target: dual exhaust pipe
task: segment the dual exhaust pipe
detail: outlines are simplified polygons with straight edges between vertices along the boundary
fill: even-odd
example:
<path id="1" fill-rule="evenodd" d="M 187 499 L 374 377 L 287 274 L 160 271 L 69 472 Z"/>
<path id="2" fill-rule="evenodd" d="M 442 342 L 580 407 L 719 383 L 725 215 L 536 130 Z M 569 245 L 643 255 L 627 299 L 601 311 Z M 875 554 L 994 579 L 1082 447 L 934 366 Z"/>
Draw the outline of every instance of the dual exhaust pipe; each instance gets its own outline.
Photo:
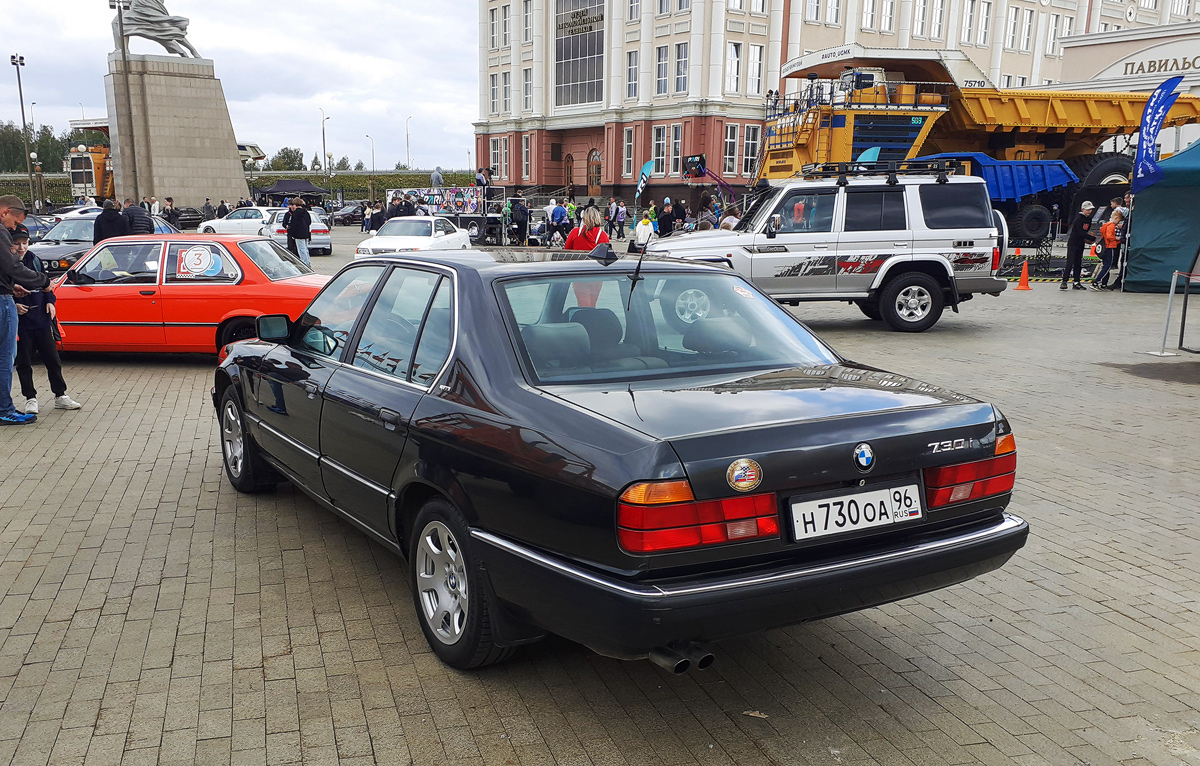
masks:
<path id="1" fill-rule="evenodd" d="M 693 667 L 700 670 L 707 669 L 713 664 L 715 657 L 707 648 L 696 642 L 688 641 L 655 648 L 650 651 L 648 657 L 651 662 L 676 675 L 685 673 Z"/>

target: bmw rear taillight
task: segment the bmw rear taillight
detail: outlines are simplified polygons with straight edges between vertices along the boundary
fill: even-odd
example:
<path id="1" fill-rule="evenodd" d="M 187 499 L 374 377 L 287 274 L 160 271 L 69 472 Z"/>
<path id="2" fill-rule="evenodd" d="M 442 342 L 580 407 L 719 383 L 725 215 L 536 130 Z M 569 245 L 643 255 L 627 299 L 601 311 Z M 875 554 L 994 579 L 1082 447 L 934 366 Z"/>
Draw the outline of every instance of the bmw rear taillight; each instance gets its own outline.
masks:
<path id="1" fill-rule="evenodd" d="M 311 230 L 311 233 L 318 234 L 329 234 L 329 228 L 315 228 Z"/>
<path id="2" fill-rule="evenodd" d="M 287 229 L 285 228 L 277 228 L 275 231 L 276 234 L 285 234 L 287 233 Z"/>
<path id="3" fill-rule="evenodd" d="M 687 480 L 660 481 L 633 484 L 621 496 L 618 506 L 618 537 L 622 548 L 633 553 L 653 553 L 695 548 L 754 539 L 778 538 L 780 533 L 777 504 L 773 493 L 732 497 L 714 500 L 696 501 Z"/>
<path id="4" fill-rule="evenodd" d="M 999 270 L 1001 263 L 1001 255 L 999 247 L 994 247 L 993 249 L 991 269 L 993 272 Z"/>
<path id="5" fill-rule="evenodd" d="M 1010 432 L 997 438 L 993 457 L 985 460 L 940 467 L 924 470 L 927 504 L 931 509 L 1008 493 L 1012 491 L 1015 483 L 1016 456 L 1015 437 Z"/>

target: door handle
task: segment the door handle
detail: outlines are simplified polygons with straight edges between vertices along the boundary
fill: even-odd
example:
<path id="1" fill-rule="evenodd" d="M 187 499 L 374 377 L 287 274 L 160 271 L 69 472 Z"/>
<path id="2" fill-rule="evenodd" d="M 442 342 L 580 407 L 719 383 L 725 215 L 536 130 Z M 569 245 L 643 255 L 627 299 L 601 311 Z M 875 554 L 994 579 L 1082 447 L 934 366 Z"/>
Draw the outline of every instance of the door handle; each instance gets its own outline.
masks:
<path id="1" fill-rule="evenodd" d="M 153 295 L 157 292 L 153 290 L 139 290 L 140 294 L 144 296 L 151 296 Z"/>
<path id="2" fill-rule="evenodd" d="M 390 409 L 384 408 L 379 409 L 379 416 L 388 430 L 395 430 L 401 423 L 401 417 L 400 413 Z"/>
<path id="3" fill-rule="evenodd" d="M 828 244 L 815 244 L 813 249 L 828 249 Z"/>
<path id="4" fill-rule="evenodd" d="M 306 381 L 300 384 L 301 388 L 305 391 L 310 399 L 314 398 L 319 389 L 318 385 L 315 383 L 310 381 Z"/>
<path id="5" fill-rule="evenodd" d="M 910 244 L 907 242 L 893 242 L 894 246 L 899 247 L 906 247 Z"/>

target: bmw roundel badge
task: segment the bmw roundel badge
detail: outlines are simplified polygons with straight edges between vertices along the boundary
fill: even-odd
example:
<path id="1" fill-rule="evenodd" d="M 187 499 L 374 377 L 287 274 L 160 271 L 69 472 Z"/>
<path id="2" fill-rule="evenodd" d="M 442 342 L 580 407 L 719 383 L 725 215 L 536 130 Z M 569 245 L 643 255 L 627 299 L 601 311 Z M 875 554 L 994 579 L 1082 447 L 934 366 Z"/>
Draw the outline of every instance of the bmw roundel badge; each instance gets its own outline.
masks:
<path id="1" fill-rule="evenodd" d="M 875 458 L 873 450 L 869 444 L 865 443 L 860 443 L 854 449 L 854 461 L 855 465 L 859 471 L 865 473 L 871 471 L 875 464 Z"/>
<path id="2" fill-rule="evenodd" d="M 752 459 L 743 458 L 733 461 L 727 471 L 727 482 L 734 489 L 742 492 L 751 491 L 759 485 L 762 479 L 762 470 L 760 465 Z"/>

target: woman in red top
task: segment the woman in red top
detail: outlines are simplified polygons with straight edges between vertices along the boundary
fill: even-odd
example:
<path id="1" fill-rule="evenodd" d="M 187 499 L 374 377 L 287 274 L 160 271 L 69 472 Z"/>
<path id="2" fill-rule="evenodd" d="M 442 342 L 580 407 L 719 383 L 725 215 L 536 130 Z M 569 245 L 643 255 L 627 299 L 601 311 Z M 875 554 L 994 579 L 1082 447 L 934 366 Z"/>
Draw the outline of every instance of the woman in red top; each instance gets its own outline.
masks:
<path id="1" fill-rule="evenodd" d="M 603 230 L 603 221 L 599 209 L 595 207 L 587 207 L 582 213 L 580 226 L 571 231 L 564 246 L 566 250 L 591 251 L 599 244 L 610 242 L 609 237 Z M 575 281 L 573 286 L 578 306 L 594 308 L 603 282 L 583 282 Z"/>

